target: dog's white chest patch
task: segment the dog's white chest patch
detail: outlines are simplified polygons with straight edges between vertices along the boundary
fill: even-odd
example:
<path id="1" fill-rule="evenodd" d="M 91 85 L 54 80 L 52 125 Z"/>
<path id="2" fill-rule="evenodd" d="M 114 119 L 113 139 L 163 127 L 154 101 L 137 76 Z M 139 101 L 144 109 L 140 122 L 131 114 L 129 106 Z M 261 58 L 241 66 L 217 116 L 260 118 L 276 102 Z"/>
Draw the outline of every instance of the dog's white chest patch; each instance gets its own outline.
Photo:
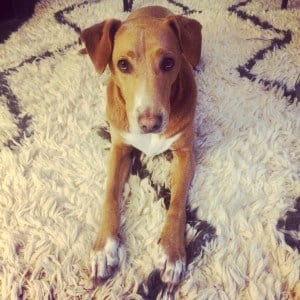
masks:
<path id="1" fill-rule="evenodd" d="M 133 146 L 139 150 L 145 153 L 146 155 L 151 156 L 157 155 L 169 149 L 174 142 L 179 138 L 180 134 L 180 133 L 169 138 L 165 138 L 157 134 L 149 133 L 151 134 L 141 134 L 127 133 L 123 133 L 122 136 L 123 137 L 126 144 L 129 144 Z"/>

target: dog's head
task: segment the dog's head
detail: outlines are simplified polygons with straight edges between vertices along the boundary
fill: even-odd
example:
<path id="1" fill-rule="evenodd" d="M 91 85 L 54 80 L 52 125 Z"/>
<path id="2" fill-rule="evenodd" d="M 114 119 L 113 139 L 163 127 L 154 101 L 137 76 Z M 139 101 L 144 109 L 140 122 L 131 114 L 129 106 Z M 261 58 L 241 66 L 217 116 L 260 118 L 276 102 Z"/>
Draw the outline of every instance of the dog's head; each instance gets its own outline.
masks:
<path id="1" fill-rule="evenodd" d="M 188 61 L 193 67 L 199 62 L 201 51 L 201 25 L 195 20 L 181 16 L 170 15 L 164 18 L 143 17 L 131 18 L 124 22 L 113 19 L 107 20 L 84 30 L 81 34 L 81 40 L 85 43 L 86 50 L 99 73 L 103 72 L 108 64 L 111 71 L 112 79 L 119 89 L 119 96 L 123 99 L 131 132 L 138 133 L 163 132 L 167 126 L 170 114 L 172 98 L 177 96 L 173 94 L 179 91 L 174 87 L 183 62 Z"/>

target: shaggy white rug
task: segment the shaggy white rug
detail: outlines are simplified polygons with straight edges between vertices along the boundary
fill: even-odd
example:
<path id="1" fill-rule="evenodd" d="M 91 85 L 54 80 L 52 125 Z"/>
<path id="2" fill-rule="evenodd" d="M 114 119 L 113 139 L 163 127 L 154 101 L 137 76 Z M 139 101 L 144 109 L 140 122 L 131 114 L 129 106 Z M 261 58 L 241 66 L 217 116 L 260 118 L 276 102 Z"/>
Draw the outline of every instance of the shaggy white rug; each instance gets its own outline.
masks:
<path id="1" fill-rule="evenodd" d="M 80 30 L 106 18 L 126 19 L 122 0 L 82 1 L 69 0 L 53 1 L 38 2 L 33 16 L 0 47 L 0 299 L 155 299 L 162 296 L 164 288 L 156 269 L 157 253 L 157 242 L 169 201 L 169 187 L 168 170 L 171 158 L 168 154 L 150 158 L 137 154 L 125 193 L 122 232 L 127 251 L 127 259 L 115 276 L 95 289 L 90 285 L 90 249 L 98 228 L 100 207 L 106 175 L 106 166 L 109 146 L 109 130 L 104 116 L 107 73 L 99 77 L 87 56 L 80 56 L 78 38 Z M 185 14 L 200 21 L 203 26 L 203 43 L 202 60 L 195 73 L 199 91 L 197 114 L 197 168 L 189 197 L 187 233 L 188 270 L 185 279 L 175 292 L 175 299 L 286 299 L 299 278 L 300 257 L 299 253 L 300 191 L 300 106 L 295 85 L 300 69 L 300 0 L 290 0 L 288 10 L 280 10 L 281 1 L 253 0 L 194 1 L 190 0 L 134 0 L 133 9 L 146 5 L 157 4 L 166 6 L 177 14 Z"/>

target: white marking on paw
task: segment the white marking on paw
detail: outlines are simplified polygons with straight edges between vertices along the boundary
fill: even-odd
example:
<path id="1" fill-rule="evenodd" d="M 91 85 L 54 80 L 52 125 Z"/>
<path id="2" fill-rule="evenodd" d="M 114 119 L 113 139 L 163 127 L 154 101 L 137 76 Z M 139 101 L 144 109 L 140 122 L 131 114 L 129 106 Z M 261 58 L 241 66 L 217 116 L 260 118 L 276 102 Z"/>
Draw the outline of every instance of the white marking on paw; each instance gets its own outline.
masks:
<path id="1" fill-rule="evenodd" d="M 183 278 L 185 274 L 186 270 L 186 263 L 183 259 L 179 259 L 174 262 L 171 262 L 170 259 L 166 253 L 162 250 L 161 255 L 159 261 L 159 267 L 162 281 L 167 284 L 167 288 L 169 293 L 172 293 L 174 288 L 178 285 Z"/>
<path id="2" fill-rule="evenodd" d="M 125 259 L 125 252 L 123 248 L 117 240 L 112 239 L 108 239 L 103 249 L 98 251 L 93 251 L 91 254 L 91 275 L 94 281 L 104 280 L 112 276 L 116 268 L 121 265 L 121 264 Z"/>

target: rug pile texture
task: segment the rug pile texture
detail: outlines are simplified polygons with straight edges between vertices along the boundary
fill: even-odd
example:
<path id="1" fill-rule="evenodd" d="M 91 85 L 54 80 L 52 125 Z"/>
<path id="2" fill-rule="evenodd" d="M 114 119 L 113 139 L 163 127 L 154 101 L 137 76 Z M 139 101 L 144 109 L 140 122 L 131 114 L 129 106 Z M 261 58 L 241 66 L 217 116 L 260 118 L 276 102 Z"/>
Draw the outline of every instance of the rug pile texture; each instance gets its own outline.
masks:
<path id="1" fill-rule="evenodd" d="M 170 155 L 166 154 L 150 158 L 140 154 L 136 157 L 129 181 L 124 190 L 122 236 L 128 257 L 112 279 L 95 288 L 90 284 L 90 250 L 97 231 L 107 172 L 106 168 L 110 144 L 109 128 L 105 118 L 106 90 L 108 71 L 99 77 L 87 56 L 79 55 L 78 37 L 81 30 L 105 19 L 114 18 L 124 20 L 128 15 L 121 0 L 81 1 L 39 1 L 32 17 L 0 47 L 0 299 L 158 299 L 163 297 L 164 288 L 157 270 L 157 243 L 169 202 L 169 177 Z M 290 292 L 299 279 L 300 257 L 300 105 L 295 84 L 300 71 L 300 4 L 298 0 L 290 2 L 287 10 L 280 10 L 281 1 L 253 0 L 194 1 L 190 0 L 134 0 L 131 9 L 154 4 L 163 5 L 177 14 L 182 14 L 198 20 L 202 25 L 203 45 L 201 62 L 194 72 L 198 88 L 196 147 L 197 163 L 196 172 L 189 194 L 186 231 L 188 263 L 186 276 L 174 295 L 175 299 L 292 299 Z"/>

